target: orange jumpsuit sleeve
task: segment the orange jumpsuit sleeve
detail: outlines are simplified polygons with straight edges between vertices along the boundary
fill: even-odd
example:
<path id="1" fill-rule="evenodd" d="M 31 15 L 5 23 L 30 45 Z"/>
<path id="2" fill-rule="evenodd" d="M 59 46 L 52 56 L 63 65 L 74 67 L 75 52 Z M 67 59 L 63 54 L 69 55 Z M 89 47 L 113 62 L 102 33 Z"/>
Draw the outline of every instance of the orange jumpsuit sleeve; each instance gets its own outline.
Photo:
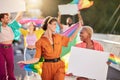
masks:
<path id="1" fill-rule="evenodd" d="M 41 41 L 38 40 L 35 45 L 36 47 L 36 52 L 34 58 L 40 58 L 42 53 L 41 46 Z"/>
<path id="2" fill-rule="evenodd" d="M 69 42 L 69 38 L 65 36 L 62 36 L 62 46 L 63 46 L 67 47 Z"/>

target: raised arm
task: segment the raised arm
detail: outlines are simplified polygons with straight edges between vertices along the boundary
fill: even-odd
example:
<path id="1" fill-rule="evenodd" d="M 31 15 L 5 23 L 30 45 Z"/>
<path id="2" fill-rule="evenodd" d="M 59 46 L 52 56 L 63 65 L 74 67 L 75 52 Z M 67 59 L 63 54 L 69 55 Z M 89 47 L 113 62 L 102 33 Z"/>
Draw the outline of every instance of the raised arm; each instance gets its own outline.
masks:
<path id="1" fill-rule="evenodd" d="M 78 12 L 79 24 L 78 28 L 76 30 L 70 38 L 70 41 L 72 41 L 76 36 L 80 30 L 82 26 L 84 23 L 81 15 L 80 12 Z"/>
<path id="2" fill-rule="evenodd" d="M 82 25 L 84 25 L 83 19 L 80 12 L 78 10 L 78 18 Z"/>
<path id="3" fill-rule="evenodd" d="M 22 19 L 23 13 L 24 12 L 18 12 L 15 18 L 15 19 L 17 22 Z"/>
<path id="4" fill-rule="evenodd" d="M 72 41 L 76 36 L 80 30 L 82 26 L 82 24 L 79 20 L 79 24 L 78 27 L 74 33 L 73 32 L 72 37 L 71 35 L 69 41 Z"/>
<path id="5" fill-rule="evenodd" d="M 61 31 L 63 29 L 63 25 L 61 23 L 61 15 L 59 11 L 58 14 L 58 26 L 59 24 Z"/>

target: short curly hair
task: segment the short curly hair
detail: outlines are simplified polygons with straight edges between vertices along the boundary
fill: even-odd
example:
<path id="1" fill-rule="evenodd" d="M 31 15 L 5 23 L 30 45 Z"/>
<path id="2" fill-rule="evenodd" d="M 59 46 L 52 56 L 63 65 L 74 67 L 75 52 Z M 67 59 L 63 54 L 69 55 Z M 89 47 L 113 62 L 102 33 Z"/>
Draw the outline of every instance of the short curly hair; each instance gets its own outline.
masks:
<path id="1" fill-rule="evenodd" d="M 92 27 L 88 26 L 83 26 L 82 29 L 83 31 L 83 29 L 88 33 L 91 38 L 93 34 L 93 30 Z"/>

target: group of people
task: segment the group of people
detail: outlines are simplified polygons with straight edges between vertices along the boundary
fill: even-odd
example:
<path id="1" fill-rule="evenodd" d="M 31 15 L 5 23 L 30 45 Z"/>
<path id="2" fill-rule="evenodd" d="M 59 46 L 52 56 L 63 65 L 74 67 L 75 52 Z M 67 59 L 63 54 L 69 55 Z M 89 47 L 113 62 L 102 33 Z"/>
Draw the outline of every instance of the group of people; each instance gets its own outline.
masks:
<path id="1" fill-rule="evenodd" d="M 83 21 L 81 16 L 79 12 L 78 14 L 79 22 L 78 28 L 76 30 L 70 37 L 64 36 L 58 33 L 56 33 L 56 25 L 59 24 L 61 32 L 63 32 L 70 28 L 71 25 L 74 25 L 71 18 L 68 18 L 67 21 L 67 25 L 62 25 L 61 22 L 61 17 L 60 12 L 57 20 L 56 18 L 50 16 L 46 17 L 40 29 L 36 29 L 36 28 L 33 22 L 30 22 L 28 25 L 28 29 L 26 30 L 22 28 L 18 21 L 21 19 L 21 14 L 18 14 L 13 22 L 9 23 L 10 19 L 9 14 L 7 13 L 1 13 L 0 16 L 0 29 L 1 27 L 0 36 L 0 76 L 0 80 L 16 80 L 14 74 L 14 56 L 12 44 L 13 40 L 20 35 L 15 35 L 18 33 L 15 31 L 21 32 L 21 33 L 24 37 L 24 43 L 25 47 L 24 54 L 24 61 L 19 61 L 18 64 L 32 64 L 38 62 L 41 57 L 44 57 L 45 60 L 44 60 L 42 68 L 42 74 L 41 76 L 42 80 L 64 80 L 65 78 L 65 66 L 64 62 L 60 59 L 60 55 L 62 50 L 62 46 L 63 46 L 67 47 L 69 42 L 71 42 L 76 36 L 79 32 L 80 31 L 80 38 L 82 41 L 82 42 L 75 45 L 77 47 L 86 48 L 96 50 L 103 51 L 103 48 L 101 44 L 96 41 L 92 40 L 91 39 L 93 33 L 93 29 L 91 27 L 87 26 L 83 26 Z M 88 80 L 88 78 L 81 77 L 77 77 L 77 80 Z M 31 72 L 27 73 L 28 76 L 31 75 Z M 81 29 L 81 31 L 79 30 Z M 72 75 L 74 75 L 73 73 Z"/>

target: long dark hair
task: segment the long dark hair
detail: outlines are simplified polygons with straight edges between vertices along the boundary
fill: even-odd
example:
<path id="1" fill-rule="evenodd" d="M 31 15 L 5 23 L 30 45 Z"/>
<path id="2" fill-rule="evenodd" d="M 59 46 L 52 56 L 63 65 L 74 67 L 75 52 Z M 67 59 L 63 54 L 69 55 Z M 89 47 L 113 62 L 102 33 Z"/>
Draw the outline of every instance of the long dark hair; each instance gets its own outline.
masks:
<path id="1" fill-rule="evenodd" d="M 46 18 L 43 23 L 42 26 L 43 30 L 45 30 L 46 32 L 48 24 L 50 24 L 55 21 L 57 22 L 57 19 L 54 17 L 49 16 L 47 17 Z"/>
<path id="2" fill-rule="evenodd" d="M 26 26 L 30 27 L 30 24 L 32 24 L 34 28 L 33 31 L 36 31 L 36 26 L 34 22 L 30 22 L 26 24 L 28 25 Z"/>

